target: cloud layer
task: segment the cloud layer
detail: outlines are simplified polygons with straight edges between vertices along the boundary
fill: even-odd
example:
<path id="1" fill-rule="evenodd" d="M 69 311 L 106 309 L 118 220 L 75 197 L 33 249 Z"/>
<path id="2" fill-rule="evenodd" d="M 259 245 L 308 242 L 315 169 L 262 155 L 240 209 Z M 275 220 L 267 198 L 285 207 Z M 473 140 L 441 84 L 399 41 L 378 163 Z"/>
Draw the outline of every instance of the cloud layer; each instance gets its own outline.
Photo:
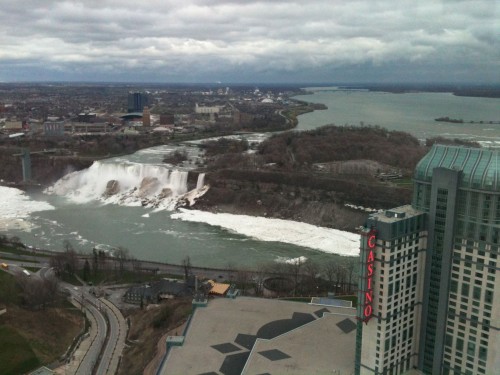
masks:
<path id="1" fill-rule="evenodd" d="M 277 81 L 302 82 L 421 80 L 499 82 L 500 48 L 499 4 L 494 1 L 424 0 L 420 1 L 332 0 L 269 0 L 265 1 L 237 0 L 148 0 L 143 2 L 124 0 L 83 0 L 79 1 L 17 0 L 2 3 L 0 7 L 0 80 L 75 80 L 211 82 Z"/>

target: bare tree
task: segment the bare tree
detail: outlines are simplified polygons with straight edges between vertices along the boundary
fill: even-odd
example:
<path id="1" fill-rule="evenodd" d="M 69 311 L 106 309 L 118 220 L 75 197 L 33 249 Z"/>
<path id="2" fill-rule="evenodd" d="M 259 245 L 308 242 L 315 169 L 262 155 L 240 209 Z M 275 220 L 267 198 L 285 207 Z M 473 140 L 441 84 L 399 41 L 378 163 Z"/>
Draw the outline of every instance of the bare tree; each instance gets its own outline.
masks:
<path id="1" fill-rule="evenodd" d="M 318 264 L 309 260 L 304 263 L 304 271 L 306 275 L 307 279 L 307 284 L 308 290 L 310 294 L 316 294 L 318 285 L 319 285 L 318 279 L 320 271 L 320 268 Z"/>
<path id="2" fill-rule="evenodd" d="M 336 265 L 335 261 L 331 260 L 323 264 L 322 269 L 323 272 L 327 279 L 331 286 L 334 282 L 336 270 Z"/>
<path id="3" fill-rule="evenodd" d="M 64 246 L 65 248 L 65 252 L 64 252 L 66 263 L 65 268 L 66 266 L 66 270 L 69 274 L 73 274 L 77 271 L 78 265 L 78 256 L 76 252 L 69 241 L 65 240 Z"/>
<path id="4" fill-rule="evenodd" d="M 124 269 L 124 265 L 126 261 L 128 258 L 128 253 L 129 253 L 128 249 L 127 249 L 123 247 L 118 247 L 115 251 L 114 253 L 115 257 L 118 261 L 119 265 L 120 274 L 123 274 Z"/>
<path id="5" fill-rule="evenodd" d="M 93 248 L 92 253 L 93 251 L 93 255 L 92 262 L 94 275 L 98 275 L 97 274 L 99 268 L 99 264 L 98 253 L 96 249 L 97 248 Z"/>
<path id="6" fill-rule="evenodd" d="M 297 291 L 299 284 L 299 279 L 301 268 L 302 267 L 304 263 L 301 257 L 299 257 L 289 261 L 287 264 L 288 264 L 294 279 L 294 283 L 293 296 L 296 296 L 298 289 Z"/>
<path id="7" fill-rule="evenodd" d="M 240 269 L 236 270 L 236 277 L 235 281 L 242 293 L 243 294 L 245 294 L 247 288 L 251 280 L 251 273 L 249 270 L 245 269 Z"/>
<path id="8" fill-rule="evenodd" d="M 187 281 L 189 276 L 191 272 L 191 267 L 192 267 L 189 255 L 187 255 L 182 261 L 182 265 L 184 269 L 184 273 L 185 281 Z"/>
<path id="9" fill-rule="evenodd" d="M 37 277 L 28 277 L 21 272 L 16 279 L 21 288 L 21 294 L 24 304 L 32 308 L 38 308 L 45 309 L 47 304 L 57 299 L 58 295 L 58 280 L 54 277 L 41 278 Z"/>
<path id="10" fill-rule="evenodd" d="M 352 288 L 352 282 L 355 268 L 358 261 L 356 258 L 347 258 L 345 262 L 346 274 L 347 274 L 348 282 L 348 288 L 347 292 L 351 294 Z"/>
<path id="11" fill-rule="evenodd" d="M 133 270 L 136 272 L 140 271 L 142 266 L 142 264 L 137 258 L 133 257 L 129 257 L 130 262 L 131 260 Z"/>
<path id="12" fill-rule="evenodd" d="M 61 253 L 58 253 L 50 258 L 49 263 L 51 267 L 53 267 L 57 275 L 60 276 L 64 273 L 72 275 L 76 272 L 78 265 L 78 255 L 72 247 L 69 241 L 65 240 L 64 245 L 65 251 Z"/>
<path id="13" fill-rule="evenodd" d="M 335 284 L 337 289 L 340 288 L 341 293 L 344 293 L 345 287 L 346 271 L 343 265 L 338 263 L 337 263 L 335 267 Z"/>
<path id="14" fill-rule="evenodd" d="M 268 264 L 262 264 L 257 267 L 257 270 L 252 273 L 251 279 L 253 284 L 255 296 L 261 296 L 263 293 L 263 284 L 267 274 L 270 272 Z"/>

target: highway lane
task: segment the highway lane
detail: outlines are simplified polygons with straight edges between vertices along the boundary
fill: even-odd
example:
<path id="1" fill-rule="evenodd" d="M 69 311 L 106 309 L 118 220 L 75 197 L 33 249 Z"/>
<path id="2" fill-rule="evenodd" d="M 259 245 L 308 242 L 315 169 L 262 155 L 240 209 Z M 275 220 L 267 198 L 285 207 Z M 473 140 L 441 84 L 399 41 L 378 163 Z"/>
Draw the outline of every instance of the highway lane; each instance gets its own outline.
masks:
<path id="1" fill-rule="evenodd" d="M 98 374 L 115 374 L 117 370 L 120 358 L 124 347 L 126 335 L 126 328 L 125 321 L 119 310 L 110 302 L 103 298 L 100 298 L 103 308 L 106 312 L 110 328 L 107 344 L 102 354 L 101 361 L 96 372 Z"/>
<path id="2" fill-rule="evenodd" d="M 84 306 L 86 313 L 91 315 L 91 319 L 88 320 L 97 324 L 97 330 L 96 334 L 92 339 L 90 346 L 79 365 L 76 371 L 76 374 L 81 375 L 86 375 L 94 373 L 94 369 L 97 364 L 105 342 L 108 326 L 106 319 L 100 308 L 100 304 L 96 303 L 88 298 L 82 287 L 75 287 L 72 285 L 67 283 L 61 282 L 61 287 L 68 291 L 70 293 L 71 297 Z"/>

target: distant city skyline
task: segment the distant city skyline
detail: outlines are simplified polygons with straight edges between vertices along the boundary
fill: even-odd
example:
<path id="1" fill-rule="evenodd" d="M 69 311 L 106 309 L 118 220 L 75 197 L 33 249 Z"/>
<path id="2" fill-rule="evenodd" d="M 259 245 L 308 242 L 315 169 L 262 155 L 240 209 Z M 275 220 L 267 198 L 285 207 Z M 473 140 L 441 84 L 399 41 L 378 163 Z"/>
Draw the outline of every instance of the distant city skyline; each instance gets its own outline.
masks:
<path id="1" fill-rule="evenodd" d="M 128 0 L 106 0 L 58 1 L 21 0 L 14 2 L 4 2 L 0 7 L 0 82 L 52 81 L 101 82 L 243 83 L 323 83 L 327 82 L 376 83 L 399 82 L 500 83 L 499 3 L 486 0 L 468 1 L 429 0 L 415 1 L 382 1 L 362 0 L 349 2 L 337 0 L 290 1 L 216 0 L 149 0 L 139 3 Z"/>

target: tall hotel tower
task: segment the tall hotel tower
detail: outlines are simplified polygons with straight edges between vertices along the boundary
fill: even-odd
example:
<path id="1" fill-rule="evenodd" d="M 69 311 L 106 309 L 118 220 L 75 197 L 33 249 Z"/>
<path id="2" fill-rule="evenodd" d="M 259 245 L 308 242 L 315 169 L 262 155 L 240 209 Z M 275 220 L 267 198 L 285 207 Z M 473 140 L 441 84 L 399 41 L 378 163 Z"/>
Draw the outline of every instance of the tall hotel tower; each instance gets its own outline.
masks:
<path id="1" fill-rule="evenodd" d="M 359 289 L 358 320 L 356 350 L 356 374 L 474 374 L 498 374 L 500 369 L 500 281 L 498 264 L 500 224 L 500 151 L 437 145 L 419 162 L 414 175 L 413 205 L 400 207 L 369 216 L 361 237 L 361 275 Z"/>

